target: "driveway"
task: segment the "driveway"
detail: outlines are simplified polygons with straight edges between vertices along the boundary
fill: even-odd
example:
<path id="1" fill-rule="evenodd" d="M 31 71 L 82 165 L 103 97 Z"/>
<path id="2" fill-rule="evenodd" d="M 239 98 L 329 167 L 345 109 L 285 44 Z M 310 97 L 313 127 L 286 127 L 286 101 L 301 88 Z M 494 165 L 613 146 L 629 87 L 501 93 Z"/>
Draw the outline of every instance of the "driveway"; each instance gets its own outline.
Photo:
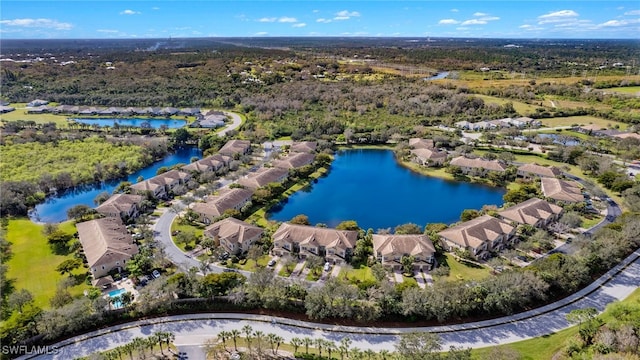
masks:
<path id="1" fill-rule="evenodd" d="M 224 111 L 223 112 L 224 114 L 232 118 L 232 123 L 221 130 L 217 132 L 218 136 L 223 137 L 230 131 L 235 130 L 240 127 L 240 126 L 242 122 L 242 118 L 237 114 L 232 112 Z"/>
<path id="2" fill-rule="evenodd" d="M 393 270 L 394 278 L 395 282 L 399 284 L 403 282 L 403 278 L 402 271 L 398 269 L 394 269 L 396 270 Z"/>
<path id="3" fill-rule="evenodd" d="M 285 318 L 278 318 L 276 323 L 271 322 L 274 318 L 262 315 L 231 313 L 190 314 L 143 320 L 114 326 L 62 341 L 54 345 L 59 351 L 55 354 L 22 356 L 21 359 L 69 359 L 87 356 L 95 352 L 108 350 L 127 343 L 137 336 L 147 336 L 157 331 L 168 331 L 174 333 L 177 345 L 193 347 L 204 343 L 218 334 L 222 330 L 228 331 L 248 325 L 265 333 L 278 333 L 287 343 L 294 337 L 303 337 L 320 338 L 337 343 L 346 336 L 352 340 L 352 347 L 377 351 L 393 349 L 396 344 L 400 333 L 423 331 L 438 333 L 442 340 L 443 349 L 452 346 L 477 348 L 510 343 L 550 334 L 571 327 L 565 317 L 570 311 L 581 308 L 594 307 L 601 312 L 607 304 L 627 297 L 640 285 L 640 249 L 592 284 L 580 291 L 559 301 L 531 311 L 495 319 L 469 323 L 443 326 L 410 328 L 349 327 L 329 324 L 311 323 Z"/>

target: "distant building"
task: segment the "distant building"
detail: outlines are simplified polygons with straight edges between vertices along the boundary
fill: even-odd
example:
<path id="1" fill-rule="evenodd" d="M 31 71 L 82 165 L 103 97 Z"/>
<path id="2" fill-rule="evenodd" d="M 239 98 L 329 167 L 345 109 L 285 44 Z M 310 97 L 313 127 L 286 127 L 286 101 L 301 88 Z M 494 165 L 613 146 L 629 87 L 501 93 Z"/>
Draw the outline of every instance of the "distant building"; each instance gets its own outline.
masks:
<path id="1" fill-rule="evenodd" d="M 249 153 L 251 149 L 251 145 L 250 141 L 246 140 L 229 140 L 218 152 L 218 153 L 232 157 L 236 154 L 244 155 Z"/>
<path id="2" fill-rule="evenodd" d="M 422 148 L 418 148 L 410 151 L 413 156 L 413 161 L 421 165 L 425 166 L 429 166 L 442 165 L 446 161 L 447 157 L 447 153 L 444 151 L 439 151 L 435 149 Z"/>
<path id="3" fill-rule="evenodd" d="M 300 142 L 296 142 L 292 143 L 288 151 L 292 153 L 296 152 L 300 152 L 313 153 L 316 151 L 317 147 L 317 142 L 311 141 L 304 141 Z"/>
<path id="4" fill-rule="evenodd" d="M 253 190 L 263 187 L 271 183 L 280 183 L 286 180 L 289 174 L 287 169 L 279 168 L 275 167 L 273 168 L 261 168 L 256 171 L 249 174 L 245 177 L 238 180 L 239 184 Z"/>
<path id="5" fill-rule="evenodd" d="M 50 102 L 49 101 L 38 99 L 37 99 L 27 103 L 26 107 L 36 107 L 44 105 L 46 105 Z"/>
<path id="6" fill-rule="evenodd" d="M 315 159 L 315 155 L 310 153 L 304 152 L 298 153 L 291 153 L 285 157 L 277 160 L 273 160 L 273 166 L 279 168 L 288 169 L 292 169 L 299 168 L 303 166 L 308 165 L 313 163 Z"/>
<path id="7" fill-rule="evenodd" d="M 517 176 L 525 178 L 544 177 L 557 177 L 562 176 L 562 172 L 559 168 L 552 166 L 543 166 L 536 164 L 527 163 L 518 167 L 517 172 Z"/>
<path id="8" fill-rule="evenodd" d="M 139 214 L 141 210 L 141 205 L 143 197 L 139 195 L 125 194 L 115 194 L 108 199 L 96 208 L 96 211 L 101 214 L 108 217 L 117 217 L 123 220 L 131 220 L 136 218 Z"/>
<path id="9" fill-rule="evenodd" d="M 408 142 L 409 146 L 413 148 L 414 149 L 433 149 L 435 148 L 435 144 L 433 140 L 434 139 L 432 139 L 411 138 Z"/>
<path id="10" fill-rule="evenodd" d="M 217 218 L 223 215 L 225 211 L 232 209 L 240 211 L 251 199 L 253 191 L 247 189 L 237 188 L 220 190 L 219 195 L 209 196 L 205 202 L 198 202 L 191 205 L 192 210 L 199 215 L 200 221 L 205 224 L 210 224 Z"/>
<path id="11" fill-rule="evenodd" d="M 461 169 L 464 174 L 472 173 L 477 176 L 485 175 L 490 172 L 495 172 L 502 173 L 506 171 L 507 167 L 505 164 L 497 160 L 486 160 L 479 158 L 468 158 L 464 156 L 460 156 L 451 160 L 450 165 L 457 166 Z"/>
<path id="12" fill-rule="evenodd" d="M 212 171 L 214 172 L 219 170 L 225 166 L 228 166 L 231 160 L 231 157 L 219 154 L 215 154 L 205 158 L 191 163 L 182 167 L 182 171 L 202 173 Z"/>

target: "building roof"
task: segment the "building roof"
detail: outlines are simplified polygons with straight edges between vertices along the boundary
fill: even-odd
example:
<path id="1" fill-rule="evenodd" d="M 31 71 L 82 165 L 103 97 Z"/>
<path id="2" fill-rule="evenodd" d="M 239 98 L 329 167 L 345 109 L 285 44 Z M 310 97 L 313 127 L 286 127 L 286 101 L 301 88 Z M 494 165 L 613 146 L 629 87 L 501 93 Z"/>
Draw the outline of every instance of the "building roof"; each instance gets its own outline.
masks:
<path id="1" fill-rule="evenodd" d="M 541 165 L 528 163 L 520 166 L 517 170 L 523 172 L 533 174 L 542 177 L 554 177 L 561 176 L 562 172 L 559 168 L 552 166 L 543 166 Z"/>
<path id="2" fill-rule="evenodd" d="M 148 191 L 155 192 L 156 189 L 160 188 L 164 188 L 164 185 L 153 181 L 150 179 L 140 182 L 136 183 L 130 186 L 131 189 L 138 191 Z"/>
<path id="3" fill-rule="evenodd" d="M 187 171 L 195 171 L 200 172 L 209 171 L 212 169 L 218 169 L 223 166 L 229 163 L 231 159 L 229 156 L 219 154 L 215 154 L 191 163 L 182 167 L 182 170 Z"/>
<path id="4" fill-rule="evenodd" d="M 434 149 L 420 148 L 412 150 L 411 149 L 411 153 L 416 156 L 423 159 L 443 159 L 447 157 L 447 153 L 443 151 L 439 151 Z"/>
<path id="5" fill-rule="evenodd" d="M 297 168 L 313 163 L 315 159 L 315 155 L 310 153 L 302 152 L 297 153 L 292 153 L 285 157 L 278 160 L 273 161 L 273 166 L 286 169 Z"/>
<path id="6" fill-rule="evenodd" d="M 322 246 L 326 248 L 337 248 L 342 249 L 355 248 L 358 232 L 350 230 L 338 230 L 331 228 L 324 228 L 302 225 L 283 223 L 273 235 L 273 241 L 283 241 L 302 245 L 318 246 Z"/>
<path id="7" fill-rule="evenodd" d="M 504 221 L 503 221 L 488 215 L 484 215 L 442 231 L 437 233 L 442 237 L 460 246 L 465 247 L 477 248 L 482 245 L 485 241 L 493 241 L 505 234 L 511 233 L 515 228 Z"/>
<path id="8" fill-rule="evenodd" d="M 252 225 L 237 219 L 229 217 L 212 224 L 207 227 L 204 232 L 205 235 L 213 238 L 218 237 L 234 243 L 242 244 L 246 240 L 253 239 L 263 233 L 263 229 L 257 226 Z"/>
<path id="9" fill-rule="evenodd" d="M 96 208 L 96 211 L 103 214 L 119 213 L 124 212 L 128 212 L 132 206 L 142 203 L 143 197 L 139 195 L 127 194 L 115 194 L 112 196 Z"/>
<path id="10" fill-rule="evenodd" d="M 128 259 L 132 256 L 138 253 L 138 247 L 134 244 L 131 236 L 119 219 L 111 218 L 104 218 L 80 223 L 76 224 L 80 241 L 90 267 L 94 267 L 109 264 L 124 259 Z"/>
<path id="11" fill-rule="evenodd" d="M 634 133 L 622 133 L 614 135 L 613 135 L 614 137 L 622 139 L 631 138 L 640 139 L 640 134 Z"/>
<path id="12" fill-rule="evenodd" d="M 582 195 L 582 191 L 578 183 L 574 181 L 567 181 L 554 178 L 541 178 L 541 185 L 542 191 L 545 197 L 548 197 L 556 200 L 568 202 L 580 202 L 584 201 L 584 195 Z"/>
<path id="13" fill-rule="evenodd" d="M 236 153 L 244 154 L 251 146 L 250 141 L 246 140 L 239 140 L 235 139 L 227 142 L 218 152 L 221 154 L 232 156 Z"/>
<path id="14" fill-rule="evenodd" d="M 432 139 L 410 138 L 412 139 L 409 139 L 409 146 L 413 147 L 413 149 L 433 149 L 435 146 L 434 140 Z"/>
<path id="15" fill-rule="evenodd" d="M 317 142 L 311 141 L 303 141 L 301 142 L 296 142 L 292 143 L 289 149 L 290 152 L 307 152 L 311 153 L 316 151 L 317 147 Z"/>
<path id="16" fill-rule="evenodd" d="M 426 256 L 432 256 L 435 252 L 435 248 L 427 235 L 384 235 L 374 234 L 372 240 L 375 253 L 380 254 L 384 256 L 397 255 L 401 256 L 405 254 L 413 256 L 417 256 L 421 255 Z"/>
<path id="17" fill-rule="evenodd" d="M 235 188 L 231 189 L 224 189 L 220 191 L 218 195 L 208 197 L 206 202 L 202 203 L 193 203 L 192 208 L 195 212 L 216 217 L 223 215 L 226 210 L 234 208 L 250 199 L 253 193 L 251 190 L 239 188 Z"/>
<path id="18" fill-rule="evenodd" d="M 280 168 L 274 167 L 276 168 L 262 168 L 248 175 L 244 178 L 239 179 L 238 183 L 244 186 L 249 188 L 254 189 L 265 186 L 270 183 L 280 181 L 281 177 L 285 177 L 289 174 L 287 169 Z"/>
<path id="19" fill-rule="evenodd" d="M 165 172 L 160 174 L 148 180 L 149 181 L 166 185 L 174 182 L 175 180 L 184 181 L 190 178 L 190 174 L 186 172 L 175 169 Z"/>
<path id="20" fill-rule="evenodd" d="M 503 218 L 522 224 L 534 225 L 540 220 L 545 221 L 554 216 L 560 214 L 563 210 L 563 208 L 559 206 L 538 198 L 532 198 L 514 206 L 509 207 L 498 213 Z"/>
<path id="21" fill-rule="evenodd" d="M 506 170 L 507 166 L 501 162 L 494 160 L 486 160 L 479 158 L 472 159 L 463 156 L 459 156 L 451 160 L 450 164 L 456 166 L 472 168 L 479 168 L 494 171 L 504 172 Z"/>

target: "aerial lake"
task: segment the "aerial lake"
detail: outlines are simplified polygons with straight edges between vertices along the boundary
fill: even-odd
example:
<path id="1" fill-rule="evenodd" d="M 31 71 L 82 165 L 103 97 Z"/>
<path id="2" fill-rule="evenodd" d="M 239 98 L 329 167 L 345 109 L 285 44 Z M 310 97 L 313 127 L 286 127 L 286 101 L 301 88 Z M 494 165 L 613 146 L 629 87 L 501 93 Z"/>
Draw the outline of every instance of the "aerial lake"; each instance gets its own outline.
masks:
<path id="1" fill-rule="evenodd" d="M 75 118 L 74 121 L 90 125 L 97 125 L 101 127 L 108 126 L 112 127 L 119 126 L 142 127 L 141 125 L 149 122 L 150 128 L 157 129 L 164 125 L 171 129 L 183 127 L 187 123 L 186 120 L 163 118 Z"/>
<path id="2" fill-rule="evenodd" d="M 296 192 L 280 207 L 272 210 L 268 218 L 272 220 L 287 221 L 299 214 L 307 215 L 311 224 L 323 223 L 333 227 L 345 220 L 355 220 L 361 228 L 374 230 L 393 227 L 406 223 L 414 223 L 423 227 L 428 223 L 442 222 L 451 223 L 459 220 L 461 212 L 465 209 L 481 209 L 483 205 L 502 205 L 505 189 L 463 182 L 448 181 L 418 174 L 398 164 L 392 151 L 388 150 L 349 150 L 338 152 L 327 176 L 320 179 L 308 189 Z"/>
<path id="3" fill-rule="evenodd" d="M 76 205 L 86 205 L 90 207 L 95 207 L 94 199 L 102 192 L 112 193 L 119 183 L 123 181 L 128 181 L 132 183 L 136 183 L 139 176 L 148 179 L 156 175 L 157 170 L 161 167 L 165 166 L 169 167 L 179 163 L 189 164 L 192 157 L 202 157 L 201 151 L 195 147 L 188 147 L 180 149 L 174 153 L 168 155 L 163 159 L 124 178 L 98 183 L 79 186 L 65 191 L 56 195 L 47 197 L 45 202 L 38 204 L 33 211 L 30 212 L 29 216 L 31 220 L 39 222 L 60 222 L 67 219 L 66 211 Z"/>

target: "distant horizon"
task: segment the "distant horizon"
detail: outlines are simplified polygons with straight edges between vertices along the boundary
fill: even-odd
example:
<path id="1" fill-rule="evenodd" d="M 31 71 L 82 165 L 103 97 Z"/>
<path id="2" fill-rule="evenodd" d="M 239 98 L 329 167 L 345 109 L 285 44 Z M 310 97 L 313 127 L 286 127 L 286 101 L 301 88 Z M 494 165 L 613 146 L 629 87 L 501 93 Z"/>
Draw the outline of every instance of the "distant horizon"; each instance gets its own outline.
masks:
<path id="1" fill-rule="evenodd" d="M 54 1 L 8 0 L 3 2 L 0 17 L 0 34 L 3 39 L 119 39 L 204 38 L 309 37 L 404 38 L 408 37 L 510 39 L 638 39 L 640 32 L 640 3 L 636 1 L 601 0 L 583 1 L 534 1 L 530 0 L 496 1 L 322 1 L 315 0 L 293 1 L 175 1 Z"/>

